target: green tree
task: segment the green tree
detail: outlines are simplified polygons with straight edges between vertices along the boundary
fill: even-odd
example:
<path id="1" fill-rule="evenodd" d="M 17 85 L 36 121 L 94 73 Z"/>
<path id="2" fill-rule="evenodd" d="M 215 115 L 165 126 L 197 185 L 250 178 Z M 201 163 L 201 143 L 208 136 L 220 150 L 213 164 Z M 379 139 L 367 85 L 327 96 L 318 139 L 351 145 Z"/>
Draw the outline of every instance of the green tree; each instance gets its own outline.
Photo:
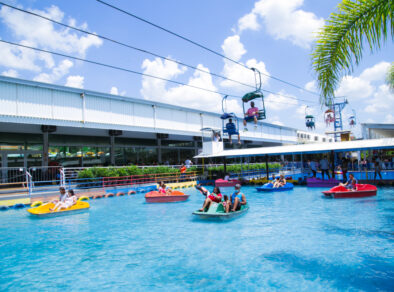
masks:
<path id="1" fill-rule="evenodd" d="M 394 91 L 394 62 L 392 62 L 391 66 L 388 71 L 387 73 L 386 80 L 387 84 L 389 85 L 391 90 Z"/>
<path id="2" fill-rule="evenodd" d="M 318 34 L 318 37 L 312 53 L 312 61 L 313 67 L 317 75 L 317 84 L 321 94 L 321 103 L 326 102 L 330 97 L 334 96 L 334 92 L 344 71 L 352 73 L 354 64 L 357 66 L 362 58 L 363 50 L 363 45 L 366 41 L 371 52 L 378 50 L 386 41 L 390 30 L 391 32 L 391 38 L 394 39 L 394 0 L 342 0 L 337 9 L 338 11 L 331 14 L 325 25 Z"/>

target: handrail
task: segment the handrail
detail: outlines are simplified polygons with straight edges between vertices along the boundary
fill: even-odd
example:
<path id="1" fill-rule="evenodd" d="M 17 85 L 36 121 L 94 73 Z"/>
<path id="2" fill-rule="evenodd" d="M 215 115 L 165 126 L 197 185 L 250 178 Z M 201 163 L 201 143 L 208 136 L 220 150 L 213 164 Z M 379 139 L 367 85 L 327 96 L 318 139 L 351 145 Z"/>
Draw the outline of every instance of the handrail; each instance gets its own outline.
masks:
<path id="1" fill-rule="evenodd" d="M 26 170 L 26 183 L 28 190 L 29 199 L 31 200 L 32 188 L 33 187 L 32 180 L 32 175 L 29 173 L 30 172 Z"/>

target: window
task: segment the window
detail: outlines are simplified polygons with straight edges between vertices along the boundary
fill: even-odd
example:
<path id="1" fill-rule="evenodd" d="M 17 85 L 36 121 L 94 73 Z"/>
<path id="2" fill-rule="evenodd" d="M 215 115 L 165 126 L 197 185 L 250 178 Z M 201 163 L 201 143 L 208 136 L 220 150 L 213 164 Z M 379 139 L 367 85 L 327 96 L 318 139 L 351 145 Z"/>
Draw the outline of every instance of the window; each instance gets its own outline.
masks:
<path id="1" fill-rule="evenodd" d="M 315 136 L 314 139 L 314 141 L 318 141 L 318 136 Z"/>
<path id="2" fill-rule="evenodd" d="M 322 138 L 322 141 L 325 142 L 326 142 L 326 138 Z"/>

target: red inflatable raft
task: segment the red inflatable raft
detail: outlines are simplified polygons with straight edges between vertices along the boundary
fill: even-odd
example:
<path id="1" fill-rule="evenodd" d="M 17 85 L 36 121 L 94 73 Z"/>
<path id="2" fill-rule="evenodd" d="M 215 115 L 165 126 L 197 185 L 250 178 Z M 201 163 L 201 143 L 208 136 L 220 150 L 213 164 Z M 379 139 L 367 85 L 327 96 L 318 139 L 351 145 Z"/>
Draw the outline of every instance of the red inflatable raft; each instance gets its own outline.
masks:
<path id="1" fill-rule="evenodd" d="M 238 180 L 229 180 L 217 179 L 215 182 L 215 186 L 218 187 L 233 187 L 237 184 L 240 184 L 240 181 Z"/>
<path id="2" fill-rule="evenodd" d="M 158 192 L 159 191 L 152 191 L 147 193 L 146 192 L 145 198 L 147 203 L 159 203 L 176 202 L 185 201 L 188 199 L 189 195 L 187 195 L 181 192 L 177 191 L 172 191 L 170 195 L 163 194 Z"/>
<path id="3" fill-rule="evenodd" d="M 332 188 L 328 191 L 323 191 L 323 194 L 328 197 L 337 198 L 359 198 L 363 197 L 376 196 L 377 192 L 377 190 L 376 186 L 367 184 L 356 184 L 356 190 L 350 190 L 345 187 L 341 186 L 337 186 Z"/>

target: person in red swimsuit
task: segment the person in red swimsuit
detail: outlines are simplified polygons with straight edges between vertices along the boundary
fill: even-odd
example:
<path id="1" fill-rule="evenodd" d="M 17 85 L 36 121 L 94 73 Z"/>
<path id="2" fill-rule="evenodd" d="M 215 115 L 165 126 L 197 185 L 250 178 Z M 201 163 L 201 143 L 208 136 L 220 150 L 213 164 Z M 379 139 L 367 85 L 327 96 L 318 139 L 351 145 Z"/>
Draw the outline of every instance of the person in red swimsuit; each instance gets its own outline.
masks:
<path id="1" fill-rule="evenodd" d="M 205 195 L 206 195 L 206 198 L 202 207 L 200 210 L 202 213 L 206 208 L 210 208 L 209 207 L 212 202 L 220 203 L 222 199 L 222 195 L 220 192 L 220 191 L 219 187 L 215 187 L 212 193 L 209 193 L 209 191 L 202 187 L 199 188 L 201 189 L 197 188 Z"/>

